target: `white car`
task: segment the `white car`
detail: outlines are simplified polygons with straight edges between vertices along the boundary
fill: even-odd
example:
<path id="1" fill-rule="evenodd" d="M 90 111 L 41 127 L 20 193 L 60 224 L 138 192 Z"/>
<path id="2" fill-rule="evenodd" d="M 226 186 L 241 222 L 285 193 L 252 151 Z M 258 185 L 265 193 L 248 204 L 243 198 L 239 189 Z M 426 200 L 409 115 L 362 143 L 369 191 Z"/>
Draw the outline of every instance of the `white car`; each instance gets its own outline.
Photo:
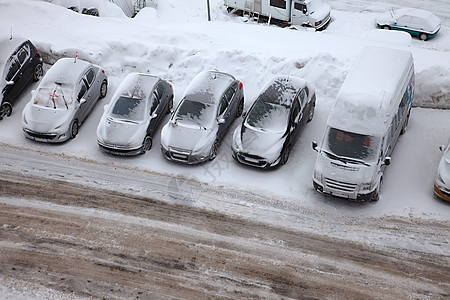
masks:
<path id="1" fill-rule="evenodd" d="M 441 27 L 441 22 L 439 18 L 429 11 L 413 8 L 402 8 L 395 10 L 391 10 L 381 15 L 376 21 L 378 28 L 404 31 L 408 33 L 412 36 L 418 37 L 422 40 L 427 40 L 435 36 Z"/>
<path id="2" fill-rule="evenodd" d="M 143 154 L 151 148 L 152 144 L 152 137 L 158 126 L 167 114 L 172 110 L 174 94 L 172 86 L 166 81 L 158 77 L 147 74 L 139 73 L 130 73 L 122 82 L 112 98 L 109 104 L 105 106 L 105 111 L 99 123 L 97 130 L 97 139 L 100 149 L 108 153 L 118 155 L 129 155 Z"/>
<path id="3" fill-rule="evenodd" d="M 217 155 L 219 145 L 232 122 L 242 114 L 244 103 L 244 95 L 243 84 L 231 75 L 216 71 L 200 72 L 192 81 L 186 90 L 180 102 L 168 123 L 163 128 L 161 132 L 161 150 L 165 157 L 169 160 L 190 164 L 200 163 L 204 161 L 214 159 Z"/>
<path id="4" fill-rule="evenodd" d="M 434 187 L 434 191 L 437 196 L 442 199 L 450 202 L 450 138 L 447 146 L 441 146 L 440 149 L 443 153 L 442 157 L 439 164 L 435 180 Z"/>
<path id="5" fill-rule="evenodd" d="M 30 139 L 41 142 L 55 143 L 62 142 L 75 137 L 78 133 L 79 127 L 93 108 L 99 98 L 105 97 L 107 93 L 107 78 L 104 71 L 101 67 L 79 59 L 65 58 L 61 58 L 50 68 L 42 80 L 37 90 L 32 92 L 32 97 L 25 107 L 22 114 L 22 126 L 25 136 Z"/>

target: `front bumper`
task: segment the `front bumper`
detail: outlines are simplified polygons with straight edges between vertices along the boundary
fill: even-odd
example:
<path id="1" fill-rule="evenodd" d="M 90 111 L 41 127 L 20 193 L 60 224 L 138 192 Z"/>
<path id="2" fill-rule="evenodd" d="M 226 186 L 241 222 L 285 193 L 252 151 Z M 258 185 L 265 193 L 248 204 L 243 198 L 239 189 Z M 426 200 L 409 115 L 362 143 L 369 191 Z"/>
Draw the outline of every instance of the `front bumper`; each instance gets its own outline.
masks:
<path id="1" fill-rule="evenodd" d="M 133 156 L 144 153 L 143 152 L 143 146 L 134 149 L 126 148 L 115 147 L 115 146 L 98 143 L 100 150 L 101 150 L 106 153 L 114 155 L 123 156 Z"/>
<path id="2" fill-rule="evenodd" d="M 232 151 L 232 155 L 234 159 L 243 164 L 259 168 L 266 169 L 273 167 L 277 165 L 278 165 L 280 159 L 279 158 L 274 162 L 268 162 L 266 159 L 259 156 L 241 152 L 237 152 L 233 150 Z"/>
<path id="3" fill-rule="evenodd" d="M 436 196 L 443 200 L 450 202 L 450 190 L 446 189 L 445 187 L 441 187 L 436 184 L 434 184 L 434 192 Z"/>
<path id="4" fill-rule="evenodd" d="M 314 189 L 320 193 L 328 195 L 335 197 L 347 199 L 352 200 L 357 202 L 370 201 L 374 200 L 377 196 L 377 189 L 367 193 L 360 193 L 356 192 L 356 185 L 352 186 L 354 185 L 347 184 L 346 190 L 342 189 L 332 189 L 325 187 L 320 183 L 313 179 L 313 183 Z"/>
<path id="5" fill-rule="evenodd" d="M 57 133 L 45 133 L 37 132 L 24 128 L 23 131 L 26 137 L 27 138 L 38 142 L 53 143 L 60 143 L 65 141 L 69 139 L 70 136 L 66 133 L 61 134 Z"/>
<path id="6" fill-rule="evenodd" d="M 182 163 L 187 164 L 198 164 L 206 161 L 209 160 L 210 156 L 208 155 L 192 154 L 192 151 L 188 150 L 170 147 L 167 150 L 165 147 L 161 146 L 161 150 L 163 154 L 168 160 Z"/>

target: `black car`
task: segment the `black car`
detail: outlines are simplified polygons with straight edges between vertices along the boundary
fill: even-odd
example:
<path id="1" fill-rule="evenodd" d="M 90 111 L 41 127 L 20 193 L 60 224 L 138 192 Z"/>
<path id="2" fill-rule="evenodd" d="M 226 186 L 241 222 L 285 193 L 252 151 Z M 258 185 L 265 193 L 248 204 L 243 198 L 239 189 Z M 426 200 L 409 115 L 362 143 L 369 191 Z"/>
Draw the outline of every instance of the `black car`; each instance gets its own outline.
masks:
<path id="1" fill-rule="evenodd" d="M 2 71 L 0 81 L 0 86 L 2 93 L 1 97 L 0 116 L 0 120 L 6 116 L 10 116 L 12 112 L 12 106 L 23 90 L 33 81 L 39 81 L 43 74 L 43 70 L 42 59 L 35 46 L 29 40 L 18 38 L 9 38 L 0 40 L 0 70 Z"/>
<path id="2" fill-rule="evenodd" d="M 290 152 L 305 124 L 313 119 L 316 97 L 313 87 L 309 85 L 307 81 L 298 77 L 288 76 L 276 76 L 269 81 L 249 110 L 244 119 L 241 125 L 236 128 L 233 137 L 232 145 L 233 157 L 241 163 L 262 168 L 268 168 L 285 164 L 289 157 Z"/>

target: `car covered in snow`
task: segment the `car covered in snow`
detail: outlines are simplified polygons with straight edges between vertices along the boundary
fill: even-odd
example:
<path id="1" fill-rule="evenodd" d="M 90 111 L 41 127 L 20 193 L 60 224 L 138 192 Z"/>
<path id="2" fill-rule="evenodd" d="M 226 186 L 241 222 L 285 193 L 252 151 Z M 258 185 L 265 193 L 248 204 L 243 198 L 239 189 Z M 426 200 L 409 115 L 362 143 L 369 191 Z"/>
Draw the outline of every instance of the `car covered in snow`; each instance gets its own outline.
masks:
<path id="1" fill-rule="evenodd" d="M 412 36 L 418 37 L 422 40 L 427 40 L 435 36 L 441 27 L 441 22 L 439 18 L 431 12 L 414 8 L 401 8 L 396 10 L 393 9 L 381 15 L 376 21 L 378 28 L 397 30 L 408 32 Z"/>
<path id="2" fill-rule="evenodd" d="M 120 85 L 111 100 L 109 104 L 105 106 L 105 111 L 101 119 L 97 128 L 97 139 L 100 149 L 110 154 L 123 155 L 134 155 L 144 153 L 150 149 L 152 145 L 152 137 L 165 115 L 172 111 L 174 94 L 171 84 L 160 78 L 149 74 L 139 73 L 129 73 Z"/>
<path id="3" fill-rule="evenodd" d="M 80 59 L 65 58 L 61 58 L 49 69 L 36 90 L 32 92 L 32 97 L 25 107 L 22 114 L 22 125 L 23 131 L 26 137 L 33 140 L 42 142 L 55 143 L 62 142 L 75 137 L 78 133 L 79 127 L 88 115 L 100 98 L 104 98 L 107 93 L 107 77 L 104 70 L 99 66 Z"/>
<path id="4" fill-rule="evenodd" d="M 273 77 L 266 85 L 244 117 L 242 124 L 237 127 L 233 134 L 232 147 L 233 157 L 241 163 L 262 168 L 268 168 L 285 164 L 288 160 L 291 150 L 298 138 L 306 123 L 313 119 L 316 98 L 314 88 L 304 79 L 292 76 L 281 75 Z"/>
<path id="5" fill-rule="evenodd" d="M 198 74 L 192 81 L 187 88 L 181 100 L 169 121 L 163 128 L 161 134 L 161 149 L 165 157 L 170 160 L 189 164 L 193 164 L 213 159 L 217 156 L 219 145 L 228 129 L 233 121 L 242 114 L 244 103 L 244 93 L 243 84 L 233 76 L 229 74 L 216 71 L 206 71 Z"/>
<path id="6" fill-rule="evenodd" d="M 0 70 L 1 74 L 0 83 L 0 89 L 2 92 L 0 100 L 0 120 L 11 115 L 14 103 L 23 90 L 33 81 L 38 82 L 43 74 L 43 66 L 42 59 L 38 51 L 31 41 L 21 38 L 16 37 L 12 38 L 9 37 L 0 39 Z"/>
<path id="7" fill-rule="evenodd" d="M 440 149 L 443 153 L 441 160 L 440 160 L 435 180 L 434 185 L 434 191 L 436 195 L 443 200 L 450 201 L 450 138 L 446 146 L 440 146 Z"/>

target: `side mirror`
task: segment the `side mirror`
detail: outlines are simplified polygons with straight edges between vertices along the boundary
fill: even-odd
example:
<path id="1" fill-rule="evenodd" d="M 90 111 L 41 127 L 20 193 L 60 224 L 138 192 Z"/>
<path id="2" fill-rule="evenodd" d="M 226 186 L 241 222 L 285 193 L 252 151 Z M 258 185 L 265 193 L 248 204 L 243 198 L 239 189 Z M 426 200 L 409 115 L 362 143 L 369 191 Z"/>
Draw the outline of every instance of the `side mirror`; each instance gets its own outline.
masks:
<path id="1" fill-rule="evenodd" d="M 6 81 L 6 85 L 8 86 L 9 85 L 14 85 L 14 81 L 12 80 L 10 81 Z"/>
<path id="2" fill-rule="evenodd" d="M 220 118 L 219 120 L 218 118 L 218 124 L 222 124 L 225 123 L 225 119 L 224 118 Z"/>
<path id="3" fill-rule="evenodd" d="M 318 148 L 318 146 L 317 142 L 313 141 L 312 144 L 312 149 L 316 151 L 318 151 L 317 146 Z"/>
<path id="4" fill-rule="evenodd" d="M 152 115 L 151 113 L 151 118 L 156 118 L 157 117 L 157 113 L 153 113 Z"/>
<path id="5" fill-rule="evenodd" d="M 36 94 L 36 90 L 32 90 L 31 93 L 32 96 L 35 96 Z"/>
<path id="6" fill-rule="evenodd" d="M 84 99 L 83 97 L 82 100 L 81 98 L 79 102 L 80 104 L 80 105 L 85 103 L 86 101 L 85 97 Z"/>
<path id="7" fill-rule="evenodd" d="M 439 150 L 442 152 L 444 152 L 445 148 L 445 145 L 441 145 L 440 147 L 439 145 Z"/>
<path id="8" fill-rule="evenodd" d="M 391 161 L 391 157 L 386 157 L 384 160 L 384 164 L 386 165 L 390 165 Z"/>
<path id="9" fill-rule="evenodd" d="M 104 105 L 104 111 L 106 112 L 108 110 L 109 106 L 109 104 L 105 104 L 107 105 Z"/>

